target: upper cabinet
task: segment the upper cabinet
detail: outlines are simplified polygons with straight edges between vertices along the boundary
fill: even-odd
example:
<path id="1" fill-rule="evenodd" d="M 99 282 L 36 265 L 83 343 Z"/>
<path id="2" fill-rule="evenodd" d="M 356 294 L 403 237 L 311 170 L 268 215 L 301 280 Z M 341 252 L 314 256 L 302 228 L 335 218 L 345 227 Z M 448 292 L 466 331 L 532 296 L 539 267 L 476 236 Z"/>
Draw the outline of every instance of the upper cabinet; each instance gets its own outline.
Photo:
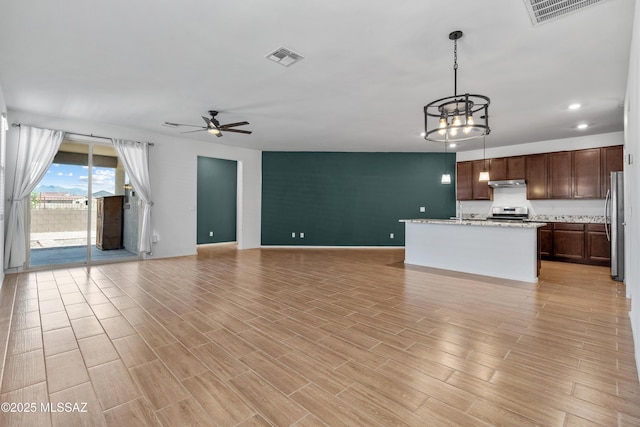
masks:
<path id="1" fill-rule="evenodd" d="M 603 170 L 601 188 L 602 188 L 601 197 L 606 197 L 607 192 L 610 190 L 610 173 L 612 172 L 623 171 L 623 146 L 613 146 L 611 147 L 605 147 L 601 149 L 602 171 Z"/>
<path id="2" fill-rule="evenodd" d="M 491 200 L 492 193 L 490 188 L 486 182 L 479 182 L 479 174 L 484 168 L 484 160 L 475 160 L 477 161 L 457 162 L 456 188 L 457 200 Z M 489 167 L 489 159 L 486 162 L 487 167 Z"/>
<path id="3" fill-rule="evenodd" d="M 472 166 L 472 162 L 458 162 L 456 165 L 456 191 L 458 200 L 473 200 Z"/>
<path id="4" fill-rule="evenodd" d="M 562 152 L 554 152 L 548 154 L 548 172 L 549 176 L 548 185 L 548 198 L 555 199 L 569 199 L 573 198 L 573 189 L 572 152 L 568 151 L 564 151 Z"/>
<path id="5" fill-rule="evenodd" d="M 473 200 L 491 200 L 492 196 L 491 189 L 486 181 L 479 181 L 480 172 L 485 171 L 489 171 L 489 160 L 477 160 L 472 162 L 472 166 Z"/>
<path id="6" fill-rule="evenodd" d="M 486 162 L 490 172 L 491 180 L 526 179 L 527 199 L 593 199 L 604 198 L 610 185 L 610 171 L 623 171 L 623 146 L 618 146 L 607 147 L 488 159 Z M 457 200 L 492 200 L 492 189 L 484 182 L 479 182 L 478 175 L 484 166 L 485 160 L 457 162 Z"/>
<path id="7" fill-rule="evenodd" d="M 507 168 L 508 170 L 507 159 L 509 158 L 495 158 L 488 160 L 490 176 L 491 180 L 504 180 L 508 179 L 507 176 Z"/>
<path id="8" fill-rule="evenodd" d="M 525 157 L 525 176 L 527 192 L 527 199 L 548 199 L 548 178 L 549 174 L 548 169 L 548 153 L 541 154 L 529 155 Z"/>
<path id="9" fill-rule="evenodd" d="M 506 158 L 507 169 L 506 172 L 506 179 L 510 180 L 521 179 L 525 179 L 525 156 L 514 156 Z"/>
<path id="10" fill-rule="evenodd" d="M 601 158 L 602 148 L 579 150 L 572 152 L 573 156 L 573 198 L 601 198 L 605 195 L 602 194 L 602 163 Z"/>

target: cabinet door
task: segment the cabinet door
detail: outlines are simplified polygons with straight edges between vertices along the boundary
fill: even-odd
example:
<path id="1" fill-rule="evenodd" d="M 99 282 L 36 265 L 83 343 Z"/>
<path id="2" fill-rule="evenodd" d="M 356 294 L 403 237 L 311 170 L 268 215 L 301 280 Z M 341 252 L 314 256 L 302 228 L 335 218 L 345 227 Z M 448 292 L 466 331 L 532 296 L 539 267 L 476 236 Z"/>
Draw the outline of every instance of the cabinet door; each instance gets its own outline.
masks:
<path id="1" fill-rule="evenodd" d="M 585 248 L 585 229 L 584 224 L 568 223 L 555 223 L 553 233 L 553 257 L 562 260 L 583 263 L 586 257 Z"/>
<path id="2" fill-rule="evenodd" d="M 578 150 L 573 152 L 574 161 L 573 198 L 601 198 L 602 177 L 601 168 L 601 148 Z"/>
<path id="3" fill-rule="evenodd" d="M 456 188 L 457 200 L 472 200 L 473 198 L 472 176 L 473 172 L 472 166 L 472 162 L 468 161 L 466 162 L 458 162 L 456 165 Z"/>
<path id="4" fill-rule="evenodd" d="M 540 254 L 543 259 L 547 259 L 552 256 L 553 244 L 553 224 L 547 224 L 546 226 L 539 228 L 539 248 Z"/>
<path id="5" fill-rule="evenodd" d="M 489 168 L 491 180 L 504 180 L 508 179 L 507 176 L 507 158 L 495 158 L 490 160 L 490 168 Z"/>
<path id="6" fill-rule="evenodd" d="M 547 182 L 547 166 L 548 154 L 537 154 L 535 155 L 529 155 L 525 157 L 525 171 L 527 186 L 527 199 L 548 199 Z"/>
<path id="7" fill-rule="evenodd" d="M 479 181 L 479 174 L 484 170 L 488 170 L 489 165 L 489 161 L 482 160 L 472 161 L 472 178 L 473 196 L 473 200 L 491 200 L 491 195 L 490 188 L 485 180 L 484 182 Z"/>
<path id="8" fill-rule="evenodd" d="M 610 172 L 623 171 L 623 146 L 614 146 L 612 147 L 604 147 L 601 149 L 602 169 L 603 172 L 602 177 L 602 184 L 601 197 L 605 197 L 610 187 Z"/>
<path id="9" fill-rule="evenodd" d="M 506 179 L 512 180 L 513 179 L 525 179 L 525 156 L 515 156 L 506 158 L 507 168 L 506 175 Z"/>
<path id="10" fill-rule="evenodd" d="M 573 195 L 572 186 L 572 152 L 568 151 L 562 152 L 554 152 L 549 154 L 549 180 L 550 198 L 555 199 L 571 199 Z"/>
<path id="11" fill-rule="evenodd" d="M 587 263 L 595 265 L 610 266 L 611 256 L 610 243 L 607 238 L 603 224 L 587 224 Z"/>

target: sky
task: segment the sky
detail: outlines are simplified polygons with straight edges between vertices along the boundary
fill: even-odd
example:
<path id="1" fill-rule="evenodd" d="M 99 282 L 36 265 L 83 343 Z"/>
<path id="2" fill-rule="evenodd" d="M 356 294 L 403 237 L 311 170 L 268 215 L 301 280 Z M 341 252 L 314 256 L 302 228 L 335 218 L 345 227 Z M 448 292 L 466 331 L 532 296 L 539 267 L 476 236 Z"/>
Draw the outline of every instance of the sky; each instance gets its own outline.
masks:
<path id="1" fill-rule="evenodd" d="M 87 166 L 59 164 L 54 163 L 50 167 L 38 186 L 45 185 L 50 185 L 62 187 L 70 189 L 77 188 L 88 190 L 88 182 L 89 170 Z M 92 193 L 103 191 L 107 191 L 111 193 L 115 193 L 115 169 L 111 168 L 93 167 L 92 184 Z"/>

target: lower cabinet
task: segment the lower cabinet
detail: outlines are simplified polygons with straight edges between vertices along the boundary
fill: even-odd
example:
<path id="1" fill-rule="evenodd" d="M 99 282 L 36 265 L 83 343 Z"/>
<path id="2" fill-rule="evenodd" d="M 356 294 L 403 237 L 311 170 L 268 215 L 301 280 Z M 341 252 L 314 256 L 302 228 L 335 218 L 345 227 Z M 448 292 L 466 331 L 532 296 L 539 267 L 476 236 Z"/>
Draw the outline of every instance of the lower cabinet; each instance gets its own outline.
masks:
<path id="1" fill-rule="evenodd" d="M 560 223 L 550 223 L 539 229 L 538 238 L 538 243 L 541 259 L 547 260 L 606 266 L 610 266 L 610 244 L 605 234 L 604 224 Z"/>
<path id="2" fill-rule="evenodd" d="M 607 237 L 604 224 L 587 224 L 587 264 L 610 266 L 611 264 L 611 248 L 609 239 Z"/>

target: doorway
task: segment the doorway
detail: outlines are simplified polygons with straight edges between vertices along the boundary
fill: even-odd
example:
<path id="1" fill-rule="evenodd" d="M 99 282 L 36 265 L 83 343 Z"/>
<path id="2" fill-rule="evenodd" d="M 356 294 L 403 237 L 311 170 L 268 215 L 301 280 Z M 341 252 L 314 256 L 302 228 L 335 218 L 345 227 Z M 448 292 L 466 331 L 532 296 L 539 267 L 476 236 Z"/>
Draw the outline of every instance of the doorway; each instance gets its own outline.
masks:
<path id="1" fill-rule="evenodd" d="M 46 174 L 31 195 L 29 214 L 29 231 L 30 241 L 27 258 L 29 268 L 109 262 L 119 258 L 138 259 L 137 241 L 138 219 L 136 208 L 133 219 L 130 210 L 135 193 L 127 182 L 127 177 L 115 150 L 111 145 L 91 142 L 64 140 Z M 119 208 L 109 208 L 110 217 L 105 219 L 103 215 L 105 204 L 112 207 L 113 201 L 120 201 Z M 109 245 L 103 245 L 105 231 L 108 235 Z"/>
<path id="2" fill-rule="evenodd" d="M 237 242 L 237 201 L 238 161 L 228 160 L 198 156 L 197 162 L 197 244 L 205 244 L 229 242 Z"/>

